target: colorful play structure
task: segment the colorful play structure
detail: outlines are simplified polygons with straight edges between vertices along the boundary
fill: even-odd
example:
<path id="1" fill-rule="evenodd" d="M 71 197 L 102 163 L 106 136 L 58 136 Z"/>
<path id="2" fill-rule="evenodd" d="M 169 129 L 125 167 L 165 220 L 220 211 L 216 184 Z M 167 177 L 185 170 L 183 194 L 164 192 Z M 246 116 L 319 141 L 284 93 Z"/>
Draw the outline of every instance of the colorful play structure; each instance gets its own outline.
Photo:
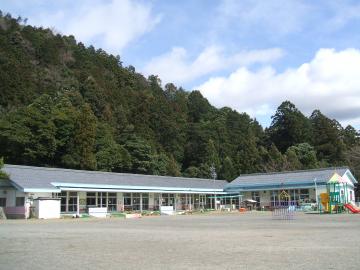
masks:
<path id="1" fill-rule="evenodd" d="M 348 180 L 342 177 L 339 174 L 335 173 L 326 184 L 326 192 L 320 193 L 319 198 L 319 211 L 322 213 L 329 213 L 331 214 L 336 213 L 340 213 L 348 211 L 352 213 L 360 213 L 360 209 L 351 203 L 352 199 L 352 194 L 353 184 Z"/>

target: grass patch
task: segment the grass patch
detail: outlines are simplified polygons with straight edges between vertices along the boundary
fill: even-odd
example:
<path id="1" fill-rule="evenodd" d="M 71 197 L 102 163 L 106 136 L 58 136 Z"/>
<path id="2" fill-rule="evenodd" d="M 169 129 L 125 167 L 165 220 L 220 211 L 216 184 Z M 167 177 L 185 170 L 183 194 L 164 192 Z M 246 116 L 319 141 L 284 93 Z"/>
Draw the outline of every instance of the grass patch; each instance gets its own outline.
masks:
<path id="1" fill-rule="evenodd" d="M 111 217 L 120 218 L 125 218 L 126 214 L 127 213 L 122 213 L 118 212 L 120 213 L 111 213 Z"/>

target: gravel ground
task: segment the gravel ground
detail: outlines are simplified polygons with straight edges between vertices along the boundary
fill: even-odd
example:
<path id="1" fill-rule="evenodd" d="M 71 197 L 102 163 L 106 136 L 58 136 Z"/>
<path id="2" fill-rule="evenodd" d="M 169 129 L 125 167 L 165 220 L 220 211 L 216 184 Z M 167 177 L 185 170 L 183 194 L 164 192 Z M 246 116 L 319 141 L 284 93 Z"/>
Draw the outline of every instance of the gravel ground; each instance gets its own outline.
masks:
<path id="1" fill-rule="evenodd" d="M 331 215 L 297 214 L 295 220 L 272 220 L 270 213 L 222 214 L 213 214 L 206 215 L 149 217 L 127 220 L 120 218 L 105 219 L 47 220 L 14 220 L 0 221 L 0 269 L 124 269 L 274 269 L 360 269 L 360 215 Z"/>

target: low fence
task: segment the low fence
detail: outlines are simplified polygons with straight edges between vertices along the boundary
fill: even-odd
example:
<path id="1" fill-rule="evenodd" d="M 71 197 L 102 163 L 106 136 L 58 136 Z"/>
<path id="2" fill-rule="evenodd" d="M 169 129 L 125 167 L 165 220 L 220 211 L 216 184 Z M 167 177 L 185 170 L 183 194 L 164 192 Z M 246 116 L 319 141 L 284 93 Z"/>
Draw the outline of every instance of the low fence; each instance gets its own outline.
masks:
<path id="1" fill-rule="evenodd" d="M 273 203 L 272 206 L 272 217 L 273 219 L 284 220 L 290 220 L 294 219 L 295 213 L 296 213 L 297 203 L 296 201 L 278 201 L 280 202 Z"/>

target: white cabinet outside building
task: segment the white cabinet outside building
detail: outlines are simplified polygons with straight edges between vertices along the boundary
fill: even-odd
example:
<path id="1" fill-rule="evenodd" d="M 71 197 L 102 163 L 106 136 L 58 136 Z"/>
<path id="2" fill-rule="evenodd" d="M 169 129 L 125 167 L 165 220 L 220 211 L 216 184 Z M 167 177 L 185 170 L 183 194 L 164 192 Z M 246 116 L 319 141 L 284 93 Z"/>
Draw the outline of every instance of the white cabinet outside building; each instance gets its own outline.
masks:
<path id="1" fill-rule="evenodd" d="M 53 219 L 60 218 L 60 199 L 54 198 L 44 198 L 38 197 L 40 198 L 34 199 L 34 203 L 33 205 L 34 207 L 35 217 L 41 219 Z"/>

